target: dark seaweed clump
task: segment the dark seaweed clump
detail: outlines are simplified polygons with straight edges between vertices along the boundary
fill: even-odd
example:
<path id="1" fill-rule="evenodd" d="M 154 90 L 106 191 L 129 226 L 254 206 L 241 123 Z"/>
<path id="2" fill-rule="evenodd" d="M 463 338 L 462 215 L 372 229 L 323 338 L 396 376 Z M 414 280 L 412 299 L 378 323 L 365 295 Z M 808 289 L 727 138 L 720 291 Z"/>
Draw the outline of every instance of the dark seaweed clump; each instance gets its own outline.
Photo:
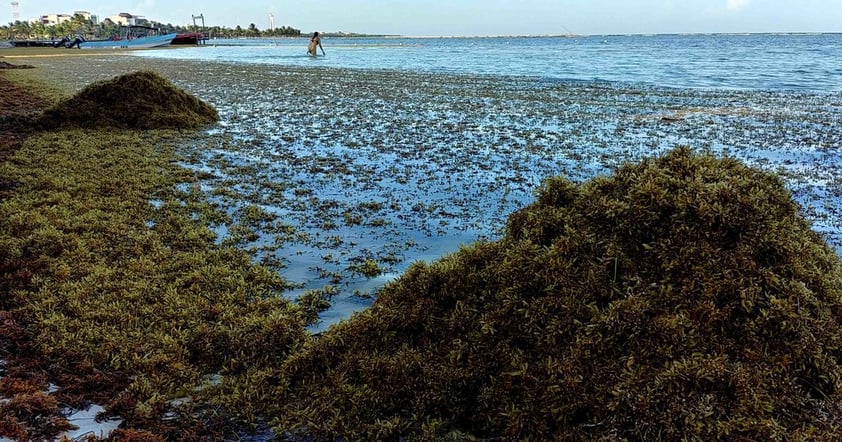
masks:
<path id="1" fill-rule="evenodd" d="M 279 428 L 316 437 L 380 440 L 402 436 L 427 438 L 584 439 L 676 440 L 681 439 L 837 439 L 841 436 L 842 270 L 839 258 L 809 226 L 778 177 L 746 167 L 737 161 L 679 148 L 664 156 L 619 168 L 614 175 L 577 185 L 562 178 L 549 179 L 539 191 L 537 202 L 511 216 L 503 240 L 477 243 L 433 264 L 418 263 L 381 293 L 372 308 L 335 327 L 288 361 L 286 377 L 291 394 L 286 412 L 275 421 Z"/>
<path id="2" fill-rule="evenodd" d="M 67 127 L 81 127 L 85 128 L 106 127 L 129 129 L 182 129 L 195 128 L 218 121 L 218 114 L 215 108 L 174 85 L 168 80 L 151 71 L 138 71 L 108 80 L 96 82 L 86 87 L 76 95 L 46 110 L 41 119 L 42 125 L 48 128 Z"/>
<path id="3" fill-rule="evenodd" d="M 4 61 L 0 61 L 0 69 L 32 69 L 35 67 L 31 65 L 15 65 Z"/>

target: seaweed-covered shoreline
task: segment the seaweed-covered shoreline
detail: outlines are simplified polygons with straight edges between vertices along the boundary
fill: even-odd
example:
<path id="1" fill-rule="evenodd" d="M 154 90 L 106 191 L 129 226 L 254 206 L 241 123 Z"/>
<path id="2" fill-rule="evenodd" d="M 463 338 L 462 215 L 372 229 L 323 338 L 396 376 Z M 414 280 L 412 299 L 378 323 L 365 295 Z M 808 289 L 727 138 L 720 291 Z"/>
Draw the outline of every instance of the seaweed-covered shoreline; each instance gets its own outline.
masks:
<path id="1" fill-rule="evenodd" d="M 332 306 L 318 330 L 369 305 L 369 295 L 418 260 L 430 260 L 457 250 L 460 244 L 498 236 L 508 214 L 532 201 L 534 189 L 547 177 L 561 175 L 579 181 L 607 173 L 620 164 L 656 155 L 681 145 L 739 158 L 748 164 L 783 175 L 807 217 L 838 251 L 842 248 L 842 221 L 839 211 L 842 134 L 832 129 L 842 123 L 841 94 L 655 88 L 530 78 L 432 74 L 385 71 L 288 67 L 245 64 L 158 60 L 119 55 L 40 59 L 44 79 L 77 89 L 90 82 L 149 66 L 177 84 L 217 107 L 221 123 L 183 147 L 184 165 L 202 173 L 202 189 L 214 202 L 228 211 L 231 219 L 215 227 L 220 239 L 250 250 L 264 263 L 275 266 L 298 287 L 290 296 L 316 288 L 332 295 Z"/>
<path id="2" fill-rule="evenodd" d="M 0 435 L 20 440 L 51 440 L 64 436 L 96 440 L 123 421 L 123 427 L 110 437 L 139 440 L 216 439 L 241 427 L 229 418 L 215 419 L 203 394 L 221 383 L 212 380 L 222 372 L 230 381 L 261 364 L 252 358 L 276 360 L 306 341 L 305 323 L 316 315 L 308 312 L 306 300 L 295 305 L 280 295 L 289 286 L 279 275 L 254 264 L 247 253 L 229 246 L 216 246 L 207 218 L 221 215 L 196 194 L 177 189 L 195 183 L 195 175 L 177 164 L 176 148 L 184 139 L 183 134 L 167 127 L 192 127 L 215 119 L 216 111 L 197 100 L 181 108 L 159 108 L 171 120 L 159 119 L 154 130 L 66 125 L 48 130 L 38 116 L 53 100 L 43 96 L 44 86 L 32 81 L 31 102 L 4 101 L 3 120 L 19 120 L 21 125 L 8 127 L 16 141 L 4 147 L 0 201 L 0 401 Z M 160 89 L 173 96 L 181 92 L 153 73 L 142 72 L 87 88 L 87 105 L 120 115 L 108 99 L 128 84 Z M 80 433 L 70 433 L 83 411 L 102 410 L 102 426 L 89 423 Z M 78 107 L 80 100 L 58 100 L 45 115 L 64 115 L 67 106 Z M 0 82 L 13 98 L 27 96 L 27 88 L 3 78 Z M 214 394 L 216 400 L 231 396 L 223 392 Z M 136 87 L 121 96 L 138 95 Z"/>
<path id="3" fill-rule="evenodd" d="M 514 218 L 508 215 L 534 201 L 534 191 L 544 179 L 560 175 L 580 182 L 612 174 L 617 165 L 664 153 L 679 145 L 731 156 L 780 175 L 801 205 L 801 213 L 838 248 L 839 152 L 839 95 L 777 92 L 697 91 L 561 83 L 531 79 L 253 66 L 156 61 L 154 70 L 219 109 L 221 123 L 202 133 L 63 130 L 34 136 L 4 174 L 55 205 L 27 196 L 4 208 L 19 215 L 6 222 L 17 233 L 4 241 L 6 252 L 41 259 L 31 262 L 4 259 L 4 266 L 36 272 L 35 281 L 7 270 L 18 296 L 40 286 L 24 311 L 41 322 L 34 340 L 64 374 L 62 386 L 81 387 L 104 376 L 114 390 L 98 392 L 63 391 L 69 401 L 109 400 L 109 414 L 127 418 L 132 428 L 153 428 L 160 434 L 176 431 L 166 419 L 190 424 L 190 437 L 200 438 L 232 429 L 212 417 L 221 410 L 236 421 L 259 425 L 263 416 L 275 417 L 274 424 L 303 431 L 293 417 L 311 418 L 305 399 L 293 396 L 320 386 L 308 383 L 310 364 L 331 373 L 332 365 L 303 328 L 319 308 L 330 307 L 316 331 L 371 304 L 369 295 L 416 260 L 433 260 L 481 238 L 497 239 L 509 221 L 509 240 L 553 241 L 555 211 L 565 205 L 571 185 L 560 183 L 548 200 Z M 54 58 L 39 65 L 38 79 L 55 84 L 72 71 L 67 91 L 141 67 L 136 58 L 119 56 Z M 692 222 L 709 223 L 718 233 L 696 232 L 728 253 L 743 237 L 732 235 L 731 219 L 742 215 L 725 202 L 756 208 L 728 185 L 736 176 L 712 187 L 711 198 L 727 197 L 680 210 Z M 423 290 L 414 290 L 403 277 L 387 290 L 394 294 L 408 288 L 423 305 L 444 309 L 459 325 L 460 304 L 430 305 L 425 296 L 451 295 L 426 282 L 445 275 L 413 268 Z M 430 428 L 403 427 L 405 415 L 386 425 L 347 430 L 354 434 L 479 430 L 429 414 Z M 778 273 L 811 249 L 795 245 L 786 263 L 746 242 L 747 260 Z M 618 249 L 610 244 L 595 264 L 598 274 L 614 259 L 605 287 L 617 290 Z M 672 156 L 679 182 L 686 178 L 681 164 L 701 161 L 708 172 L 718 166 L 685 150 Z M 399 324 L 393 329 L 371 328 L 375 334 L 395 337 L 391 343 L 416 355 L 414 333 L 406 343 Z M 16 317 L 3 330 L 4 345 L 27 345 Z M 429 268 L 438 270 L 488 247 L 482 241 Z M 312 429 L 335 435 L 358 417 L 317 424 Z M 622 172 L 648 203 L 645 191 L 664 192 L 638 180 L 634 167 Z M 347 326 L 327 331 L 324 342 L 342 345 Z M 390 310 L 391 319 L 425 312 L 409 304 L 412 311 Z M 398 382 L 405 383 L 403 365 L 388 359 Z M 815 286 L 832 299 L 836 280 Z M 727 306 L 727 312 L 756 313 L 751 306 Z M 325 379 L 343 389 L 358 379 Z M 290 416 L 283 409 L 287 393 L 297 408 Z M 278 298 L 278 294 L 301 298 L 300 307 Z M 243 250 L 276 272 L 252 265 Z M 761 298 L 756 305 L 778 308 L 777 300 Z M 753 225 L 739 227 L 757 238 L 763 234 Z M 513 292 L 503 284 L 499 293 L 509 302 Z M 605 200 L 599 214 L 609 214 L 613 202 Z M 817 392 L 828 393 L 837 386 L 831 381 Z M 293 355 L 292 371 L 284 372 L 288 355 Z M 613 314 L 610 305 L 597 305 L 601 313 Z M 836 373 L 824 358 L 820 370 Z M 19 394 L 39 395 L 15 384 Z M 768 191 L 782 199 L 783 192 L 774 186 Z M 20 306 L 21 299 L 9 299 L 6 306 Z M 633 274 L 624 284 L 639 287 Z M 287 380 L 301 391 L 285 391 Z M 779 279 L 767 278 L 776 291 Z M 710 259 L 701 264 L 717 271 Z M 611 192 L 622 200 L 623 188 Z M 584 245 L 595 237 L 584 233 Z M 606 245 L 596 239 L 594 251 Z"/>

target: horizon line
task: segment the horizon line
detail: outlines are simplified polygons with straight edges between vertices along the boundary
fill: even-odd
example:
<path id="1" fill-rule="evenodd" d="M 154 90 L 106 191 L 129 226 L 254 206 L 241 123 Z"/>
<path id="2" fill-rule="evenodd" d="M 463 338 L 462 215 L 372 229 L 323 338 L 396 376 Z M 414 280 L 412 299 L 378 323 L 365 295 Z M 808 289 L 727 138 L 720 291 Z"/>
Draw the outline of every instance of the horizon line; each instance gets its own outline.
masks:
<path id="1" fill-rule="evenodd" d="M 769 31 L 747 32 L 679 32 L 647 33 L 616 33 L 594 34 L 561 33 L 557 34 L 550 33 L 546 34 L 505 34 L 441 35 L 418 35 L 396 34 L 351 32 L 341 31 L 326 31 L 319 33 L 328 36 L 336 36 L 340 37 L 344 34 L 350 37 L 416 38 L 549 38 L 562 37 L 566 38 L 577 37 L 600 37 L 623 36 L 662 36 L 679 35 L 683 36 L 702 35 L 729 35 L 733 36 L 746 35 L 827 35 L 842 34 L 842 31 Z"/>

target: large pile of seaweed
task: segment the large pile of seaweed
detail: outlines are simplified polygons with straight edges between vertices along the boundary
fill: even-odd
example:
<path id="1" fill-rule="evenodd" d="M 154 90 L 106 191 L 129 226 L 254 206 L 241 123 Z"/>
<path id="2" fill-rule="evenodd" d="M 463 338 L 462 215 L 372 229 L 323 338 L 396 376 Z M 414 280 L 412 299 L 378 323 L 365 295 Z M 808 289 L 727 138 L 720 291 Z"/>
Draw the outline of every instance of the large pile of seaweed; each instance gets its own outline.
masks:
<path id="1" fill-rule="evenodd" d="M 139 71 L 89 85 L 73 97 L 61 102 L 44 112 L 41 121 L 44 126 L 49 128 L 64 127 L 109 127 L 129 129 L 144 129 L 193 128 L 212 123 L 218 120 L 218 114 L 215 108 L 175 86 L 168 80 L 151 71 Z"/>
<path id="2" fill-rule="evenodd" d="M 0 164 L 17 149 L 24 138 L 32 131 L 31 127 L 33 122 L 47 106 L 47 100 L 35 93 L 5 78 L 2 69 L 12 69 L 2 64 L 6 62 L 0 62 Z M 0 178 L 0 201 L 8 183 Z"/>
<path id="3" fill-rule="evenodd" d="M 288 410 L 276 416 L 279 429 L 317 436 L 378 440 L 407 436 L 428 438 L 595 439 L 837 439 L 842 436 L 842 328 L 842 269 L 838 256 L 811 230 L 779 178 L 732 161 L 679 148 L 662 157 L 619 168 L 614 175 L 577 185 L 559 177 L 545 182 L 536 203 L 512 215 L 502 241 L 477 243 L 433 264 L 417 264 L 382 292 L 372 308 L 335 327 L 287 362 Z"/>

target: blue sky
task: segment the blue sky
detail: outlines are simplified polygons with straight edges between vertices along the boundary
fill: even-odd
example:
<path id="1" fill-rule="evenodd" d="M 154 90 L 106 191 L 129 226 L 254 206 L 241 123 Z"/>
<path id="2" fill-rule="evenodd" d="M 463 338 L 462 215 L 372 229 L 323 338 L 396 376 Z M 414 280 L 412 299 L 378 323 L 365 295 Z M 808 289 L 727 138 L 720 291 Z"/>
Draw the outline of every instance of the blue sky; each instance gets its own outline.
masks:
<path id="1" fill-rule="evenodd" d="M 270 12 L 274 14 L 276 26 L 288 25 L 306 32 L 315 30 L 394 34 L 418 36 L 458 35 L 463 36 L 486 35 L 605 34 L 699 33 L 722 32 L 842 32 L 842 0 L 458 0 L 276 0 L 249 2 L 230 0 L 179 1 L 149 0 L 18 0 L 21 20 L 49 13 L 71 13 L 76 10 L 85 10 L 103 17 L 121 12 L 127 12 L 165 23 L 184 24 L 191 22 L 191 15 L 203 13 L 207 25 L 246 26 L 253 23 L 260 29 L 268 29 Z M 12 21 L 11 0 L 5 0 L 0 8 L 0 23 L 6 24 Z"/>

